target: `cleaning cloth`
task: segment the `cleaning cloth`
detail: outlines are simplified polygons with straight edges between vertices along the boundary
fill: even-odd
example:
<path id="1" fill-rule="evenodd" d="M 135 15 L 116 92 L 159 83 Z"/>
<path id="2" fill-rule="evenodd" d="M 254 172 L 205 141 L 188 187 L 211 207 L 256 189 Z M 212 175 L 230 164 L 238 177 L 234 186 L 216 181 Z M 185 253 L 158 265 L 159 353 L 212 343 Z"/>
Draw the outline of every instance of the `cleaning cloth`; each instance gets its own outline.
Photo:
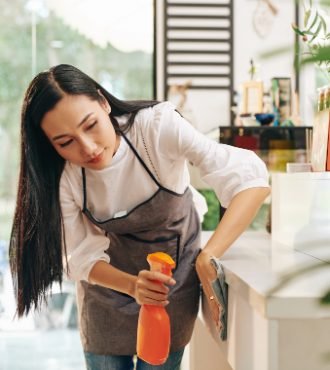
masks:
<path id="1" fill-rule="evenodd" d="M 217 273 L 217 278 L 211 283 L 215 296 L 220 307 L 219 314 L 220 315 L 219 319 L 220 325 L 219 338 L 223 341 L 227 339 L 227 322 L 228 300 L 228 286 L 225 280 L 225 276 L 224 269 L 222 265 L 219 260 L 214 257 L 211 258 L 211 263 L 214 267 Z"/>

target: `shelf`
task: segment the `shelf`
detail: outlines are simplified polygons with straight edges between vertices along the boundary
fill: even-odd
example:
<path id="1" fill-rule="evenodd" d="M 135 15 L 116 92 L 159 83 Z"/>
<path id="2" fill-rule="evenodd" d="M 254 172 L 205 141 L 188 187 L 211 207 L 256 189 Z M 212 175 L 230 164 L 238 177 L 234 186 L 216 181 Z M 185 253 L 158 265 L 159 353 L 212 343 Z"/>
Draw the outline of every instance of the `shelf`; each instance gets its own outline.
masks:
<path id="1" fill-rule="evenodd" d="M 299 150 L 301 149 L 306 150 L 306 138 L 308 137 L 308 133 L 312 131 L 312 126 L 227 126 L 225 127 L 219 127 L 219 136 L 218 140 L 222 143 L 256 151 L 259 150 Z"/>
<path id="2" fill-rule="evenodd" d="M 220 131 L 225 129 L 234 130 L 232 131 L 241 129 L 246 130 L 252 130 L 271 129 L 283 129 L 294 130 L 311 129 L 314 127 L 312 126 L 219 126 L 219 129 Z"/>

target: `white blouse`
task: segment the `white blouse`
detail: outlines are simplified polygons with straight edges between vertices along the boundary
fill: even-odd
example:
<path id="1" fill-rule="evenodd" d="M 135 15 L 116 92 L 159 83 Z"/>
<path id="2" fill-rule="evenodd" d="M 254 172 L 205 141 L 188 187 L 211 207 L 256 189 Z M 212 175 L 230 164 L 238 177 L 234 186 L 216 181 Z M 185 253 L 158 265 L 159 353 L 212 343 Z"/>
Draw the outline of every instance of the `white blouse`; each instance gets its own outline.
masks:
<path id="1" fill-rule="evenodd" d="M 191 163 L 199 169 L 203 181 L 213 188 L 222 206 L 227 207 L 234 196 L 240 191 L 255 187 L 268 187 L 268 173 L 265 165 L 254 152 L 218 143 L 208 138 L 199 132 L 175 111 L 175 106 L 167 101 L 142 110 L 137 114 L 134 124 L 126 135 L 148 167 L 162 186 L 177 193 L 183 193 L 190 182 L 187 162 Z M 151 197 L 157 191 L 157 186 L 137 159 L 125 140 L 121 138 L 119 147 L 109 167 L 99 171 L 86 169 L 86 176 L 88 207 L 95 218 L 101 220 L 122 216 L 140 203 Z M 104 251 L 108 249 L 110 241 L 103 231 L 89 221 L 82 212 L 83 204 L 83 192 L 81 168 L 68 161 L 61 177 L 60 188 L 60 196 L 68 258 L 69 278 L 77 281 L 86 280 L 93 265 L 99 260 L 110 261 L 109 257 Z M 205 199 L 192 187 L 195 205 L 201 219 L 207 210 Z M 129 116 L 118 117 L 119 125 L 124 124 Z"/>

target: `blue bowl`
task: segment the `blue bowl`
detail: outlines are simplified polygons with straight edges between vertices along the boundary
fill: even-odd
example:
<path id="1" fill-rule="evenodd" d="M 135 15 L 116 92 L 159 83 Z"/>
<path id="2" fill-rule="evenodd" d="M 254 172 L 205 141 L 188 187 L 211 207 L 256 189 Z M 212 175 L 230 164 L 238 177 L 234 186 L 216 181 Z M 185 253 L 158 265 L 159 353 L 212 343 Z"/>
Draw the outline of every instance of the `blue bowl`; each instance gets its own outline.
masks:
<path id="1" fill-rule="evenodd" d="M 258 113 L 254 115 L 258 122 L 259 121 L 261 125 L 268 125 L 272 123 L 275 117 L 275 115 L 270 113 Z"/>

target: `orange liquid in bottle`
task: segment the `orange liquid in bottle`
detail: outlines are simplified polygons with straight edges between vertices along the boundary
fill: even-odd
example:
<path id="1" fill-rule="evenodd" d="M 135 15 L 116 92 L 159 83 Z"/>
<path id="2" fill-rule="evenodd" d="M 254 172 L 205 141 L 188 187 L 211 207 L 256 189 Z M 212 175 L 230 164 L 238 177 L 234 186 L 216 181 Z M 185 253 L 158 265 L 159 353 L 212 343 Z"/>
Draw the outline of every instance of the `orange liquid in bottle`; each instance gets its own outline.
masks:
<path id="1" fill-rule="evenodd" d="M 170 344 L 170 320 L 165 308 L 161 306 L 149 305 L 142 305 L 140 309 L 138 324 L 137 339 L 137 356 L 144 361 L 152 365 L 160 365 L 166 362 L 169 354 Z M 173 275 L 171 270 L 175 267 L 175 263 L 170 256 L 162 252 L 157 252 L 148 255 L 147 259 L 150 265 L 151 271 L 159 271 L 169 276 Z"/>

